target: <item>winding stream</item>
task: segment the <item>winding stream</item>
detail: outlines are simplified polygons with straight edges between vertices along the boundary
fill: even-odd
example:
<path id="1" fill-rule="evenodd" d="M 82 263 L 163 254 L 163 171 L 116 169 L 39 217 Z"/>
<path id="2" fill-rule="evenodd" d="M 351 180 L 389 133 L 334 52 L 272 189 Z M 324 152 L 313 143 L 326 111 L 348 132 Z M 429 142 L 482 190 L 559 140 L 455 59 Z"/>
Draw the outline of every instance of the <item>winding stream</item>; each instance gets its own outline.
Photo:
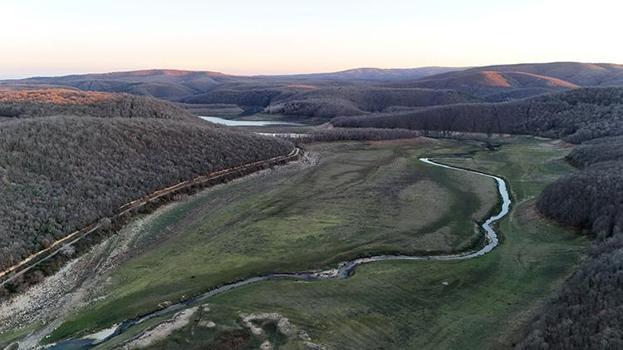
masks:
<path id="1" fill-rule="evenodd" d="M 342 279 L 350 277 L 358 266 L 374 262 L 396 260 L 413 260 L 424 261 L 428 260 L 443 261 L 471 259 L 488 253 L 494 249 L 499 243 L 498 237 L 493 227 L 495 223 L 507 215 L 510 210 L 511 201 L 506 182 L 500 177 L 472 170 L 464 169 L 447 165 L 433 161 L 428 158 L 420 158 L 421 161 L 427 164 L 453 170 L 475 174 L 487 177 L 496 181 L 499 194 L 502 203 L 499 212 L 485 220 L 481 226 L 485 233 L 485 245 L 477 249 L 454 254 L 425 256 L 409 255 L 380 255 L 356 259 L 340 263 L 336 268 L 323 271 L 318 271 L 287 273 L 275 273 L 247 278 L 215 288 L 205 293 L 190 299 L 172 305 L 160 310 L 127 320 L 110 328 L 82 338 L 65 340 L 52 345 L 47 349 L 90 349 L 96 345 L 110 340 L 126 332 L 129 328 L 154 318 L 171 314 L 190 307 L 203 304 L 209 299 L 215 296 L 240 287 L 268 280 L 300 280 L 309 281 L 335 279 Z M 101 334 L 107 334 L 103 338 Z"/>

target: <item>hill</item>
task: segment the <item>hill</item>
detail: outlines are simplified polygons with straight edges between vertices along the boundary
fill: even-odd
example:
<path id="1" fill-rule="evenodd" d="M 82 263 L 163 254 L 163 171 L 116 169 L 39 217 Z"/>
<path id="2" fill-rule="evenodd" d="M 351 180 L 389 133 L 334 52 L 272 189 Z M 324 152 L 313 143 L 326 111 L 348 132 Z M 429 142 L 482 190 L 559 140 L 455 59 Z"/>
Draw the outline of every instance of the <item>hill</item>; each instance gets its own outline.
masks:
<path id="1" fill-rule="evenodd" d="M 331 121 L 334 126 L 345 127 L 399 128 L 419 130 L 430 130 L 444 133 L 455 132 L 505 133 L 516 134 L 530 134 L 556 138 L 563 138 L 568 141 L 578 143 L 596 138 L 623 134 L 623 88 L 586 88 L 555 94 L 534 97 L 510 102 L 462 104 L 434 107 L 412 112 L 378 114 L 374 115 L 336 118 Z"/>
<path id="2" fill-rule="evenodd" d="M 480 101 L 499 102 L 519 99 L 583 87 L 608 87 L 623 86 L 623 66 L 614 64 L 599 64 L 568 62 L 504 65 L 467 68 L 429 67 L 406 69 L 361 68 L 329 73 L 259 76 L 236 76 L 207 71 L 191 71 L 158 69 L 98 74 L 72 75 L 60 77 L 40 77 L 0 82 L 6 86 L 19 84 L 69 87 L 87 91 L 118 92 L 144 96 L 150 96 L 188 104 L 231 104 L 240 107 L 247 113 L 262 112 L 288 114 L 303 117 L 325 117 L 344 116 L 383 111 L 391 107 L 418 107 Z M 397 102 L 385 97 L 392 88 L 393 94 L 401 94 Z M 378 103 L 363 102 L 361 95 L 372 101 L 382 101 Z M 434 94 L 429 90 L 440 90 Z"/>
<path id="3" fill-rule="evenodd" d="M 96 74 L 73 75 L 57 77 L 37 77 L 13 81 L 5 81 L 5 84 L 43 84 L 74 87 L 83 90 L 111 92 L 119 92 L 150 96 L 172 100 L 202 92 L 226 82 L 238 81 L 238 78 L 216 72 L 154 69 L 152 70 L 145 70 Z"/>
<path id="4" fill-rule="evenodd" d="M 0 250 L 0 268 L 6 268 L 73 231 L 110 215 L 123 204 L 157 190 L 212 172 L 289 153 L 293 146 L 287 141 L 229 130 L 200 120 L 166 103 L 143 97 L 114 94 L 50 89 L 46 90 L 1 91 L 0 106 L 11 106 L 11 110 L 20 112 L 0 123 Z"/>
<path id="5" fill-rule="evenodd" d="M 623 283 L 623 261 L 621 257 L 623 253 L 623 137 L 608 137 L 594 140 L 574 149 L 567 158 L 573 164 L 579 167 L 580 171 L 562 178 L 546 188 L 539 198 L 537 204 L 539 211 L 548 217 L 565 224 L 578 227 L 588 232 L 595 241 L 589 255 L 556 295 L 551 299 L 542 312 L 530 325 L 527 335 L 518 348 L 523 349 L 550 348 L 555 345 L 568 349 L 621 348 L 623 344 L 622 340 L 623 320 L 621 316 Z"/>
<path id="6" fill-rule="evenodd" d="M 557 62 L 550 63 L 497 65 L 470 69 L 465 72 L 484 71 L 509 72 L 519 72 L 545 76 L 562 80 L 579 86 L 590 87 L 595 87 L 600 86 L 604 87 L 619 86 L 623 85 L 623 65 L 604 63 Z"/>
<path id="7" fill-rule="evenodd" d="M 529 73 L 519 72 L 501 72 L 489 70 L 479 71 L 468 70 L 468 71 L 461 72 L 440 76 L 435 76 L 419 80 L 408 85 L 414 87 L 436 89 L 450 89 L 476 96 L 492 101 L 497 101 L 512 98 L 524 97 L 556 91 L 577 88 L 578 85 L 559 79 L 551 77 Z"/>
<path id="8" fill-rule="evenodd" d="M 331 86 L 291 84 L 279 86 L 257 87 L 250 89 L 245 85 L 234 88 L 218 88 L 206 93 L 182 100 L 187 103 L 204 104 L 213 104 L 222 103 L 239 105 L 246 109 L 262 110 L 268 113 L 292 115 L 307 117 L 318 117 L 329 118 L 337 116 L 354 115 L 371 112 L 379 112 L 394 107 L 416 107 L 471 102 L 477 100 L 464 94 L 449 90 L 416 89 L 410 88 L 392 88 L 356 85 L 344 86 Z"/>
<path id="9" fill-rule="evenodd" d="M 413 79 L 418 79 L 438 74 L 463 70 L 466 68 L 444 67 L 439 67 L 433 66 L 431 67 L 410 68 L 402 69 L 361 68 L 351 69 L 337 72 L 327 73 L 296 74 L 290 75 L 264 76 L 264 78 L 283 80 L 322 81 L 367 81 L 371 82 L 394 81 Z"/>
<path id="10" fill-rule="evenodd" d="M 18 88 L 0 88 L 0 117 L 11 118 L 42 117 L 56 115 L 84 115 L 100 117 L 154 118 L 163 119 L 181 119 L 194 120 L 194 117 L 184 110 L 170 103 L 151 98 L 126 94 L 114 94 L 98 92 L 88 92 L 55 87 L 31 89 L 26 87 Z"/>
<path id="11" fill-rule="evenodd" d="M 550 93 L 580 87 L 606 87 L 623 86 L 623 65 L 582 63 L 574 62 L 554 62 L 551 63 L 500 65 L 471 68 L 459 71 L 443 73 L 411 81 L 406 81 L 392 84 L 391 86 L 402 87 L 416 87 L 452 89 L 474 95 L 492 102 L 528 97 L 546 93 Z"/>

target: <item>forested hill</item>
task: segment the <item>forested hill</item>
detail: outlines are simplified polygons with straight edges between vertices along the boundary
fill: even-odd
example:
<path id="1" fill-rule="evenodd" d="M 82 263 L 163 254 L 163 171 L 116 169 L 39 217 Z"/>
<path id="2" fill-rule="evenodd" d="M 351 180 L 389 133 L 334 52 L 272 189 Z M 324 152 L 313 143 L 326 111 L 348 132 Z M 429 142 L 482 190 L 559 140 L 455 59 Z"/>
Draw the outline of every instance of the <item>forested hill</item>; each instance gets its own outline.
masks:
<path id="1" fill-rule="evenodd" d="M 526 339 L 518 345 L 520 349 L 545 349 L 549 348 L 580 349 L 619 349 L 623 348 L 623 257 L 623 137 L 598 139 L 577 147 L 567 158 L 571 163 L 581 167 L 581 171 L 562 178 L 546 188 L 538 201 L 538 209 L 547 216 L 565 224 L 583 228 L 596 240 L 588 257 L 552 300 L 546 306 L 543 313 L 531 324 Z"/>
<path id="2" fill-rule="evenodd" d="M 423 130 L 494 133 L 531 134 L 555 138 L 563 138 L 568 141 L 577 143 L 596 138 L 623 134 L 623 88 L 584 88 L 557 94 L 547 95 L 509 102 L 495 103 L 457 104 L 430 108 L 414 112 L 392 113 L 362 116 L 334 118 L 331 123 L 338 127 L 397 128 Z"/>
<path id="3" fill-rule="evenodd" d="M 438 90 L 415 88 L 394 88 L 367 86 L 329 86 L 309 84 L 275 84 L 267 86 L 254 86 L 244 85 L 232 87 L 226 86 L 213 89 L 205 93 L 196 95 L 182 100 L 183 102 L 193 104 L 208 104 L 223 103 L 255 108 L 271 114 L 281 114 L 305 117 L 312 117 L 331 118 L 336 116 L 357 115 L 366 113 L 383 111 L 388 109 L 406 107 L 420 107 L 479 101 L 474 98 L 452 90 Z"/>
<path id="4" fill-rule="evenodd" d="M 140 118 L 177 119 L 193 119 L 192 115 L 170 103 L 152 98 L 125 94 L 118 94 L 98 92 L 90 92 L 59 88 L 35 89 L 14 89 L 2 88 L 0 92 L 0 117 L 9 118 L 16 118 L 37 117 L 57 115 Z"/>
<path id="5" fill-rule="evenodd" d="M 24 102 L 25 107 L 11 101 L 18 109 L 30 110 L 30 106 L 40 104 L 63 115 L 32 118 L 7 118 L 0 126 L 0 270 L 19 262 L 27 256 L 72 232 L 111 214 L 122 205 L 152 192 L 214 171 L 288 154 L 294 146 L 286 141 L 218 127 L 193 117 L 189 119 L 167 104 L 145 98 L 133 98 L 128 101 L 126 95 L 94 94 L 70 94 L 63 92 L 59 101 L 57 93 L 40 98 L 37 93 L 23 95 L 31 99 Z M 137 101 L 145 104 L 139 107 L 133 106 Z M 85 113 L 92 113 L 101 117 L 90 116 Z M 69 116 L 77 111 L 78 116 Z"/>

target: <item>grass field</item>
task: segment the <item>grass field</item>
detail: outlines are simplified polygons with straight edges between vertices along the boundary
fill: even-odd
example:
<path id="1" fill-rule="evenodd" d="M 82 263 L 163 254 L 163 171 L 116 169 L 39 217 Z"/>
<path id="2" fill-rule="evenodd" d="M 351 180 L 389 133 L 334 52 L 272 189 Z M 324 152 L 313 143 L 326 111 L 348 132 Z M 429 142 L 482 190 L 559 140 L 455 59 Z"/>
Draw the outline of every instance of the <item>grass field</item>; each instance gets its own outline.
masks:
<path id="1" fill-rule="evenodd" d="M 516 205 L 510 217 L 502 222 L 499 228 L 504 242 L 490 254 L 472 260 L 456 262 L 386 262 L 363 266 L 352 279 L 314 283 L 270 282 L 244 288 L 219 296 L 212 300 L 212 308 L 230 311 L 230 318 L 234 318 L 238 309 L 247 312 L 274 311 L 282 313 L 309 332 L 315 341 L 335 349 L 466 349 L 509 348 L 520 330 L 541 302 L 572 270 L 586 245 L 585 240 L 577 235 L 541 219 L 534 211 L 534 196 L 548 183 L 570 169 L 560 159 L 567 151 L 559 145 L 532 139 L 514 138 L 511 143 L 505 145 L 497 152 L 478 152 L 472 160 L 443 161 L 504 176 L 510 182 Z"/>
<path id="2" fill-rule="evenodd" d="M 194 196 L 155 219 L 145 230 L 136 246 L 146 246 L 154 237 L 166 235 L 144 252 L 125 263 L 111 278 L 104 301 L 59 328 L 52 339 L 61 338 L 82 330 L 108 326 L 117 321 L 152 310 L 162 301 L 174 301 L 243 277 L 275 271 L 295 271 L 332 267 L 339 262 L 355 257 L 385 252 L 432 254 L 466 249 L 476 243 L 482 234 L 476 230 L 476 221 L 481 220 L 496 205 L 497 195 L 493 181 L 480 176 L 450 171 L 421 163 L 417 157 L 433 153 L 465 152 L 475 150 L 477 146 L 434 141 L 367 143 L 343 143 L 315 145 L 309 151 L 320 158 L 318 165 L 305 168 L 296 167 L 234 183 Z"/>
<path id="3" fill-rule="evenodd" d="M 572 270 L 585 247 L 585 241 L 576 234 L 540 219 L 533 207 L 534 198 L 548 182 L 571 170 L 562 160 L 567 151 L 563 145 L 537 139 L 516 137 L 501 140 L 503 146 L 495 152 L 485 151 L 477 143 L 448 141 L 418 141 L 318 144 L 311 147 L 312 154 L 320 154 L 318 165 L 306 168 L 291 167 L 209 190 L 170 207 L 148 222 L 135 245 L 137 254 L 111 275 L 104 291 L 106 298 L 69 319 L 46 340 L 51 341 L 107 327 L 116 322 L 155 309 L 160 302 L 179 300 L 238 278 L 273 271 L 294 271 L 327 267 L 352 257 L 384 252 L 431 254 L 466 249 L 478 239 L 475 222 L 484 218 L 496 204 L 497 194 L 493 182 L 483 177 L 429 166 L 418 161 L 418 156 L 433 155 L 444 162 L 500 175 L 510 182 L 515 207 L 500 225 L 502 244 L 490 254 L 469 261 L 445 262 L 385 262 L 361 266 L 351 279 L 316 282 L 271 281 L 249 286 L 213 298 L 208 310 L 196 314 L 190 323 L 154 348 L 180 347 L 193 348 L 252 349 L 269 337 L 275 349 L 306 349 L 303 340 L 283 337 L 268 320 L 261 324 L 266 335 L 258 337 L 241 325 L 239 313 L 278 312 L 308 334 L 314 342 L 332 349 L 462 349 L 507 348 L 536 307 Z M 201 327 L 209 321 L 218 324 L 214 328 Z M 455 154 L 474 156 L 456 160 Z"/>

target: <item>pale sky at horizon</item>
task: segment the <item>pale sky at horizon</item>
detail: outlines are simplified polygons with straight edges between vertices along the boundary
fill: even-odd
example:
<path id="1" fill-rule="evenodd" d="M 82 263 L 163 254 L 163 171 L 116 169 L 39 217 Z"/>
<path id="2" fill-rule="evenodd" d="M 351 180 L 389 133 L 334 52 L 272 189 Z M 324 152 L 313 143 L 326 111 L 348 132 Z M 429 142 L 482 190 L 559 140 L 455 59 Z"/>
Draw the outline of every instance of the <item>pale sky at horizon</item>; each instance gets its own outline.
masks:
<path id="1" fill-rule="evenodd" d="M 278 74 L 335 71 L 359 67 L 408 68 L 423 66 L 470 66 L 527 62 L 569 61 L 623 63 L 623 46 L 620 42 L 623 27 L 619 18 L 623 10 L 623 2 L 614 0 L 581 1 L 577 0 L 482 0 L 394 1 L 344 0 L 266 0 L 262 1 L 136 0 L 83 1 L 73 0 L 1 0 L 0 5 L 0 78 L 157 68 L 221 71 L 232 74 Z"/>

